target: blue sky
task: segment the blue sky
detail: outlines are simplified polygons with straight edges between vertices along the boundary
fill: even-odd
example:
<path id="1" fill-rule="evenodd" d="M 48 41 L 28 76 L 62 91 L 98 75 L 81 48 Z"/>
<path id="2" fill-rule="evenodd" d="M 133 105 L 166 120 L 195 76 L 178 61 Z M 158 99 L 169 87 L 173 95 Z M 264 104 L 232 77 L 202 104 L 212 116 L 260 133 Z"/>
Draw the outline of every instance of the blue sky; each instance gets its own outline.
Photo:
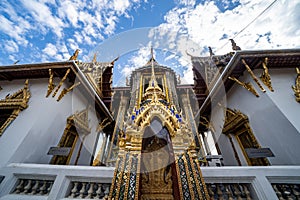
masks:
<path id="1" fill-rule="evenodd" d="M 228 42 L 228 38 L 234 38 L 238 45 L 243 49 L 300 48 L 300 0 L 202 0 L 198 1 L 192 0 L 1 0 L 0 5 L 0 65 L 10 65 L 19 59 L 19 64 L 24 63 L 63 61 L 68 60 L 70 56 L 77 48 L 81 50 L 78 60 L 87 61 L 91 60 L 93 53 L 97 53 L 99 61 L 109 61 L 118 56 L 122 58 L 116 63 L 116 69 L 127 77 L 133 70 L 147 61 L 150 53 L 149 48 L 153 46 L 158 60 L 163 64 L 173 65 L 174 70 L 177 66 L 182 66 L 181 75 L 187 79 L 191 78 L 191 71 L 188 62 L 189 58 L 186 52 L 196 56 L 202 56 L 207 55 L 207 47 L 211 46 L 215 54 L 223 54 L 231 51 L 231 46 Z M 262 13 L 267 8 L 266 12 Z"/>

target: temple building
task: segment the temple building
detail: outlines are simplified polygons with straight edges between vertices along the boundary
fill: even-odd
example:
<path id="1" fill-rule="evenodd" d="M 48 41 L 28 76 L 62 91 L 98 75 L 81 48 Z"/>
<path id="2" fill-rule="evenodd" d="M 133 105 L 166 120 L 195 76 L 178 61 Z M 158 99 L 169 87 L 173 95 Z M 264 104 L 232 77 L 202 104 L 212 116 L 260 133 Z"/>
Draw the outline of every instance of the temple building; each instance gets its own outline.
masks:
<path id="1" fill-rule="evenodd" d="M 24 64 L 0 66 L 0 199 L 128 199 L 145 200 L 192 199 L 300 199 L 300 146 L 300 125 L 299 121 L 300 105 L 300 49 L 262 50 L 245 50 L 235 47 L 233 51 L 223 55 L 214 55 L 210 50 L 210 55 L 203 57 L 190 56 L 193 68 L 194 84 L 182 84 L 179 75 L 169 66 L 162 66 L 155 58 L 152 50 L 148 60 L 133 71 L 125 86 L 112 87 L 114 66 L 117 59 L 106 62 L 97 62 L 96 57 L 90 62 L 77 61 L 78 51 L 68 61 L 47 63 Z"/>

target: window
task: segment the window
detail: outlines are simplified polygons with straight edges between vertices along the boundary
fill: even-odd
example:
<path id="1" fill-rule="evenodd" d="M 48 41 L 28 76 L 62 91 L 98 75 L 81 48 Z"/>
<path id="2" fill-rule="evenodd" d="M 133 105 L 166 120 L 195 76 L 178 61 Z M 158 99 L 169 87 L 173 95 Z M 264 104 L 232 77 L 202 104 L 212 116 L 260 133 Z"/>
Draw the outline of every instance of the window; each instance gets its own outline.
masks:
<path id="1" fill-rule="evenodd" d="M 19 113 L 20 112 L 28 107 L 28 103 L 30 96 L 30 94 L 28 86 L 28 79 L 27 81 L 26 79 L 24 88 L 11 95 L 9 95 L 4 99 L 0 100 L 0 136 L 2 136 L 5 130 L 14 120 L 18 115 Z"/>
<path id="2" fill-rule="evenodd" d="M 67 125 L 66 129 L 65 127 L 64 133 L 60 141 L 58 146 L 61 147 L 69 147 L 70 149 L 70 151 L 68 155 L 66 156 L 57 155 L 52 158 L 51 164 L 65 165 L 69 164 L 72 154 L 76 144 L 78 138 L 78 134 L 75 126 L 73 125 Z"/>
<path id="3" fill-rule="evenodd" d="M 91 130 L 89 127 L 88 114 L 88 107 L 80 112 L 77 112 L 67 118 L 67 123 L 63 134 L 58 145 L 58 147 L 63 147 L 70 148 L 68 155 L 54 155 L 50 163 L 52 164 L 63 165 L 67 165 L 69 164 L 73 154 L 79 135 L 80 134 L 85 135 L 81 141 L 80 140 L 81 143 L 78 151 L 76 157 L 75 166 L 80 156 L 80 152 L 84 141 L 85 136 L 89 134 Z"/>
<path id="4" fill-rule="evenodd" d="M 250 148 L 259 148 L 261 147 L 255 137 L 250 126 L 249 121 L 247 116 L 239 111 L 228 109 L 227 108 L 226 115 L 226 119 L 224 124 L 223 133 L 227 135 L 230 139 L 230 134 L 234 135 L 239 144 L 240 148 L 242 151 L 244 156 L 247 161 L 248 165 L 257 166 L 263 166 L 270 165 L 268 160 L 265 158 L 249 158 L 248 154 L 247 154 L 245 149 Z M 232 150 L 236 151 L 234 145 Z M 239 164 L 241 162 L 238 160 Z"/>

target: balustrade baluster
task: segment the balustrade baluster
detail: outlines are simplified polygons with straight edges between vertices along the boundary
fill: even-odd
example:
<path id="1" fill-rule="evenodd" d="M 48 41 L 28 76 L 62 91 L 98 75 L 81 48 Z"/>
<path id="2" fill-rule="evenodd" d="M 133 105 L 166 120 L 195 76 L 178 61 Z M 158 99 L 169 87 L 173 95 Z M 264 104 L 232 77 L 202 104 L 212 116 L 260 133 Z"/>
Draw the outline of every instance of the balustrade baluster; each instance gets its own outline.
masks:
<path id="1" fill-rule="evenodd" d="M 207 184 L 209 196 L 212 198 L 214 198 L 214 193 L 213 193 L 211 184 Z"/>
<path id="2" fill-rule="evenodd" d="M 24 187 L 23 183 L 24 185 L 24 181 L 22 178 L 19 182 L 19 184 L 18 184 L 14 193 L 17 194 L 22 193 L 20 192 L 24 190 L 23 186 Z"/>
<path id="3" fill-rule="evenodd" d="M 71 192 L 69 196 L 69 197 L 74 198 L 76 197 L 77 190 L 78 184 L 78 182 L 73 182 L 73 189 L 72 187 Z"/>
<path id="4" fill-rule="evenodd" d="M 224 200 L 223 193 L 220 187 L 220 184 L 218 184 L 216 185 L 218 198 L 220 200 Z"/>
<path id="5" fill-rule="evenodd" d="M 27 180 L 27 183 L 25 187 L 24 188 L 23 194 L 24 193 L 25 194 L 29 193 L 29 192 L 31 188 L 31 186 L 32 180 L 28 179 L 30 180 Z"/>
<path id="6" fill-rule="evenodd" d="M 80 191 L 78 192 L 80 193 L 79 197 L 83 198 L 85 194 L 85 189 L 86 191 L 85 186 L 86 188 L 86 182 L 83 182 L 82 185 L 82 187 Z"/>
<path id="7" fill-rule="evenodd" d="M 239 190 L 238 185 L 237 184 L 233 184 L 234 192 L 235 197 L 236 195 L 237 200 L 242 200 L 241 193 Z"/>
<path id="8" fill-rule="evenodd" d="M 246 200 L 251 200 L 252 199 L 250 193 L 250 191 L 249 191 L 247 186 L 245 185 L 243 185 L 244 191 L 246 198 Z"/>
<path id="9" fill-rule="evenodd" d="M 100 199 L 100 197 L 102 194 L 102 184 L 100 183 L 98 183 L 98 188 L 96 192 L 96 198 L 99 199 Z"/>
<path id="10" fill-rule="evenodd" d="M 110 189 L 110 185 L 106 184 L 105 186 L 104 184 L 105 188 L 104 192 L 105 196 L 108 196 Z"/>
<path id="11" fill-rule="evenodd" d="M 49 182 L 49 186 L 47 188 L 47 193 L 45 194 L 49 194 L 53 185 L 54 182 L 50 181 L 52 182 Z"/>
<path id="12" fill-rule="evenodd" d="M 284 200 L 283 196 L 282 198 L 282 193 L 281 192 L 277 187 L 277 185 L 273 184 L 275 185 L 272 185 L 273 188 L 276 194 L 279 199 L 280 200 Z"/>
<path id="13" fill-rule="evenodd" d="M 90 183 L 90 186 L 88 192 L 87 198 L 91 198 L 90 199 L 93 197 L 94 187 L 94 183 Z"/>
<path id="14" fill-rule="evenodd" d="M 228 184 L 226 187 L 226 193 L 228 196 L 228 200 L 233 200 L 233 196 L 231 186 Z"/>
<path id="15" fill-rule="evenodd" d="M 36 180 L 34 186 L 33 185 L 32 190 L 30 194 L 32 194 L 33 195 L 37 193 L 38 187 L 40 182 L 38 181 L 40 180 Z"/>
<path id="16" fill-rule="evenodd" d="M 292 190 L 297 199 L 300 199 L 300 190 L 298 186 L 297 185 L 293 185 L 292 188 Z"/>
<path id="17" fill-rule="evenodd" d="M 44 195 L 45 193 L 47 181 L 45 180 L 44 180 L 42 185 L 39 190 L 40 190 L 39 194 Z"/>

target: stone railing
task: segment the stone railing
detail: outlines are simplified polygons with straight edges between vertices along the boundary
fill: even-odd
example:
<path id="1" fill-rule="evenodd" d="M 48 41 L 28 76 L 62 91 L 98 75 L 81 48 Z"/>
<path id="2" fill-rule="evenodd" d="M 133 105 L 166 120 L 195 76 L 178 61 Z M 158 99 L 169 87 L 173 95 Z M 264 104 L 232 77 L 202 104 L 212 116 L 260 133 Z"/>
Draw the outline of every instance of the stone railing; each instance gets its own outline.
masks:
<path id="1" fill-rule="evenodd" d="M 42 164 L 21 164 L 13 163 L 6 167 L 0 169 L 0 177 L 5 176 L 0 186 L 0 199 L 9 199 L 13 200 L 18 199 L 25 199 L 47 200 L 63 199 L 67 200 L 74 199 L 101 199 L 105 200 L 108 199 L 109 190 L 114 172 L 114 168 L 108 167 L 75 166 L 44 165 Z"/>
<path id="2" fill-rule="evenodd" d="M 300 199 L 300 184 L 272 184 L 272 186 L 277 196 L 280 200 L 289 199 Z"/>
<path id="3" fill-rule="evenodd" d="M 71 198 L 90 199 L 108 199 L 110 184 L 103 184 L 95 182 L 86 182 L 74 181 L 72 182 L 71 183 L 71 189 L 68 195 L 67 194 L 67 198 Z"/>
<path id="4" fill-rule="evenodd" d="M 206 185 L 210 197 L 214 199 L 239 199 L 248 199 L 246 200 L 252 199 L 250 191 L 250 184 L 241 184 L 235 183 L 237 184 L 231 183 L 224 184 L 222 183 L 218 183 L 210 184 L 212 183 L 207 183 Z"/>
<path id="5" fill-rule="evenodd" d="M 65 200 L 76 199 L 108 199 L 109 190 L 114 171 L 114 168 L 110 167 L 71 166 L 44 165 L 38 164 L 17 164 L 15 163 L 0 169 L 0 177 L 5 177 L 0 184 L 0 199 L 9 199 L 13 200 L 18 199 L 25 199 L 50 200 L 61 199 Z M 299 199 L 300 195 L 300 166 L 271 166 L 269 167 L 202 167 L 202 172 L 211 199 L 238 200 L 263 199 Z"/>
<path id="6" fill-rule="evenodd" d="M 19 179 L 15 188 L 12 193 L 13 194 L 18 194 L 37 195 L 49 195 L 49 191 L 50 192 L 54 181 L 52 180 L 42 180 L 24 179 Z"/>

